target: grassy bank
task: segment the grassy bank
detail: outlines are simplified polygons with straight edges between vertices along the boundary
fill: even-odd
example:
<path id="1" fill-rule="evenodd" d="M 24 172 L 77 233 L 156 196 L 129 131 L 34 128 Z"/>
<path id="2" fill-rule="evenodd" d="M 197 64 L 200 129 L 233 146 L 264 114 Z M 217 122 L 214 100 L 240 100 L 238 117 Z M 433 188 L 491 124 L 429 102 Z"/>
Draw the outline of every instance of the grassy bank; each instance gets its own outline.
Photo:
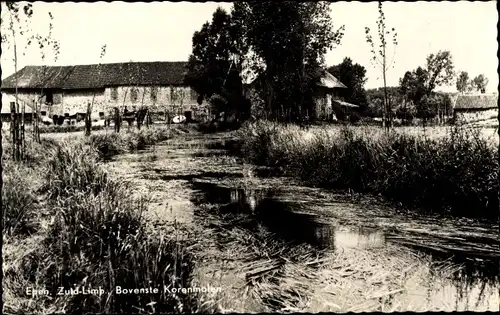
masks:
<path id="1" fill-rule="evenodd" d="M 308 184 L 333 189 L 349 189 L 359 192 L 380 195 L 401 203 L 448 214 L 471 217 L 498 218 L 498 171 L 497 148 L 494 143 L 481 136 L 477 131 L 465 129 L 450 129 L 447 133 L 437 137 L 430 137 L 423 133 L 419 134 L 396 131 L 385 133 L 381 128 L 367 127 L 345 127 L 333 130 L 327 128 L 310 131 L 302 130 L 295 126 L 278 125 L 266 122 L 260 122 L 242 128 L 240 135 L 242 142 L 241 154 L 249 161 L 258 164 L 277 167 L 288 175 L 298 177 Z"/>
<path id="2" fill-rule="evenodd" d="M 108 157 L 118 154 L 136 150 L 143 150 L 148 146 L 169 139 L 174 131 L 166 128 L 143 128 L 145 129 L 138 130 L 134 129 L 130 131 L 125 130 L 119 133 L 112 132 L 108 133 L 93 134 L 89 137 L 85 139 L 85 143 L 92 145 L 99 152 L 101 156 Z"/>
<path id="3" fill-rule="evenodd" d="M 4 141 L 4 187 L 2 197 L 2 205 L 5 217 L 4 240 L 4 312 L 15 313 L 45 313 L 82 311 L 96 313 L 189 312 L 196 303 L 191 296 L 182 293 L 170 294 L 164 292 L 164 287 L 189 287 L 194 261 L 186 249 L 186 244 L 174 235 L 157 235 L 148 228 L 144 216 L 149 199 L 132 197 L 131 188 L 126 182 L 113 180 L 100 166 L 103 149 L 96 138 L 82 138 L 58 142 L 43 140 L 41 144 L 28 141 L 27 162 L 15 162 L 10 159 L 8 141 Z M 151 144 L 162 139 L 163 131 L 146 131 L 107 137 L 118 137 L 132 149 L 140 148 L 139 143 Z M 76 287 L 97 289 L 102 288 L 102 294 L 57 295 L 61 288 L 68 290 Z M 141 288 L 159 288 L 158 294 L 115 294 L 117 286 L 130 289 Z M 46 289 L 47 294 L 27 295 L 27 288 Z"/>

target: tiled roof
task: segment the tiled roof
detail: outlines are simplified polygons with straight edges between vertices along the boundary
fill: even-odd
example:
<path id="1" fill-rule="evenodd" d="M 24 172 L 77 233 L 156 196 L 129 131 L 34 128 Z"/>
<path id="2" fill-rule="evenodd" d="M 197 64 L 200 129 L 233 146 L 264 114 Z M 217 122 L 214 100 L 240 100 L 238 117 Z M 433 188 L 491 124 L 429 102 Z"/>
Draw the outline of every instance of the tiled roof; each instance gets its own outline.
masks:
<path id="1" fill-rule="evenodd" d="M 344 101 L 338 100 L 333 100 L 333 103 L 338 104 L 336 105 L 347 107 L 357 108 L 360 106 L 358 105 L 352 104 Z"/>
<path id="2" fill-rule="evenodd" d="M 187 62 L 130 62 L 128 63 L 121 63 L 67 66 L 27 66 L 17 72 L 18 76 L 18 88 L 43 88 L 78 89 L 101 88 L 107 86 L 140 85 L 181 85 L 185 84 L 184 79 Z M 15 88 L 15 73 L 2 81 L 2 88 Z"/>
<path id="3" fill-rule="evenodd" d="M 319 86 L 330 88 L 347 88 L 341 81 L 327 71 L 324 71 L 324 73 L 319 82 L 318 85 Z M 257 84 L 263 77 L 262 73 L 261 75 L 257 76 L 251 83 L 247 84 L 249 86 Z"/>
<path id="4" fill-rule="evenodd" d="M 348 88 L 334 76 L 327 71 L 325 71 L 325 73 L 323 77 L 321 77 L 321 80 L 319 84 L 321 86 L 329 88 Z"/>
<path id="5" fill-rule="evenodd" d="M 466 95 L 457 95 L 454 104 L 454 109 L 460 109 L 464 110 L 469 109 L 483 109 L 498 108 L 498 94 L 482 94 L 470 95 L 464 94 Z"/>

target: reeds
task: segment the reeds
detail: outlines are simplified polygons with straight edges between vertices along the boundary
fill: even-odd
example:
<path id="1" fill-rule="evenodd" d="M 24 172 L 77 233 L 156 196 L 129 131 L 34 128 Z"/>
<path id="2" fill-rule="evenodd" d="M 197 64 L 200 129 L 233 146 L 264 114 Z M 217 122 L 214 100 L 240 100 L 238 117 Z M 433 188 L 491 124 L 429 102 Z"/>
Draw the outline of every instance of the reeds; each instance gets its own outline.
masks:
<path id="1" fill-rule="evenodd" d="M 147 129 L 136 130 L 127 132 L 117 133 L 99 134 L 91 135 L 87 141 L 87 143 L 95 147 L 100 154 L 105 157 L 109 157 L 113 155 L 136 150 L 143 150 L 148 146 L 171 138 L 171 132 L 169 129 L 161 128 L 151 128 Z"/>
<path id="2" fill-rule="evenodd" d="M 398 202 L 448 214 L 487 218 L 496 218 L 498 214 L 498 187 L 497 172 L 498 168 L 497 151 L 493 143 L 481 136 L 478 131 L 461 128 L 450 129 L 447 134 L 429 138 L 425 133 L 415 134 L 394 131 L 387 133 L 374 127 L 368 128 L 359 127 L 327 128 L 310 131 L 301 130 L 295 126 L 286 126 L 263 122 L 252 125 L 248 125 L 241 130 L 242 147 L 241 154 L 252 162 L 279 168 L 286 174 L 300 178 L 307 184 L 333 189 L 348 189 L 381 195 Z"/>

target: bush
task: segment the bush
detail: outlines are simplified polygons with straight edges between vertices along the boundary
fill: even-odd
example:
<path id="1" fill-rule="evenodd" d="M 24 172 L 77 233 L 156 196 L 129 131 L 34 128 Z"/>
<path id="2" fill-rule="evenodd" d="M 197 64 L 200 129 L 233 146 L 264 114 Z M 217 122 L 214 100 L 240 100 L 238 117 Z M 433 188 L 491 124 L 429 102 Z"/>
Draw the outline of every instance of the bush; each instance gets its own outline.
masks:
<path id="1" fill-rule="evenodd" d="M 93 146 L 97 151 L 101 157 L 111 157 L 111 156 L 129 151 L 142 150 L 148 146 L 171 138 L 171 134 L 170 130 L 162 128 L 150 128 L 121 133 L 112 133 L 92 135 L 88 138 L 87 143 Z"/>

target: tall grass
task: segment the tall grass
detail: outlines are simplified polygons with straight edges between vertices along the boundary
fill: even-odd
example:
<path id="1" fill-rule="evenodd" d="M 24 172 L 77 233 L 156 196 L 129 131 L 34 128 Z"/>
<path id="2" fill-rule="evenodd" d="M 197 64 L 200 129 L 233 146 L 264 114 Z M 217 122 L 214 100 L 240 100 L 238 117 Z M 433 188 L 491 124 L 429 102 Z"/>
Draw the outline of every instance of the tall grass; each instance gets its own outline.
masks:
<path id="1" fill-rule="evenodd" d="M 304 131 L 295 126 L 285 126 L 264 122 L 260 122 L 254 125 L 249 125 L 241 130 L 242 154 L 253 163 L 278 167 L 286 174 L 298 177 L 308 184 L 333 189 L 351 189 L 355 191 L 373 193 L 409 205 L 414 205 L 444 213 L 463 216 L 494 218 L 498 217 L 498 183 L 497 176 L 498 164 L 496 148 L 476 131 L 464 129 L 451 129 L 447 135 L 437 138 L 431 138 L 424 135 L 377 131 L 373 128 L 363 129 L 352 127 L 346 127 L 335 132 L 325 129 L 312 132 Z"/>
<path id="2" fill-rule="evenodd" d="M 117 133 L 99 134 L 91 135 L 87 142 L 94 146 L 102 156 L 107 157 L 117 154 L 123 153 L 128 151 L 141 150 L 145 149 L 148 146 L 171 138 L 171 132 L 169 129 L 161 128 L 151 128 L 147 129 L 142 129 L 138 131 L 136 130 L 127 132 Z"/>
<path id="3" fill-rule="evenodd" d="M 21 166 L 16 163 L 9 161 L 4 164 L 2 199 L 2 211 L 4 218 L 3 231 L 4 235 L 11 235 L 33 233 L 36 229 L 36 220 L 33 219 L 38 215 L 36 209 L 37 200 L 34 192 L 36 188 L 34 180 L 36 178 L 31 170 L 26 170 Z"/>
<path id="4" fill-rule="evenodd" d="M 9 251 L 4 268 L 6 297 L 4 310 L 10 312 L 49 313 L 56 312 L 131 313 L 160 312 L 175 313 L 189 311 L 195 303 L 190 296 L 180 293 L 172 295 L 163 291 L 164 287 L 188 287 L 191 280 L 193 261 L 184 244 L 174 235 L 153 235 L 146 228 L 146 222 L 143 215 L 148 206 L 148 199 L 132 197 L 130 184 L 112 179 L 99 164 L 99 151 L 93 144 L 89 145 L 79 141 L 55 143 L 51 149 L 44 149 L 44 159 L 37 164 L 21 165 L 8 160 L 9 170 L 6 175 L 5 189 L 8 229 L 9 233 L 20 229 L 21 225 L 26 230 L 32 225 L 35 236 L 20 241 L 16 238 L 6 238 Z M 60 296 L 56 294 L 61 287 L 67 289 L 78 287 L 93 288 L 102 288 L 105 293 L 101 295 L 70 295 Z M 160 289 L 158 294 L 135 294 L 119 295 L 114 293 L 117 286 L 130 289 L 151 287 Z M 41 209 L 34 195 L 44 196 L 44 207 L 52 218 L 43 224 L 34 214 Z M 49 292 L 48 296 L 41 295 L 34 298 L 26 298 L 25 291 L 27 287 L 46 288 Z M 161 138 L 164 133 L 143 133 L 135 138 L 146 142 Z M 29 177 L 23 177 L 26 168 L 36 175 Z M 39 185 L 31 185 L 33 177 L 39 177 Z M 16 250 L 16 247 L 26 248 L 22 251 Z"/>

